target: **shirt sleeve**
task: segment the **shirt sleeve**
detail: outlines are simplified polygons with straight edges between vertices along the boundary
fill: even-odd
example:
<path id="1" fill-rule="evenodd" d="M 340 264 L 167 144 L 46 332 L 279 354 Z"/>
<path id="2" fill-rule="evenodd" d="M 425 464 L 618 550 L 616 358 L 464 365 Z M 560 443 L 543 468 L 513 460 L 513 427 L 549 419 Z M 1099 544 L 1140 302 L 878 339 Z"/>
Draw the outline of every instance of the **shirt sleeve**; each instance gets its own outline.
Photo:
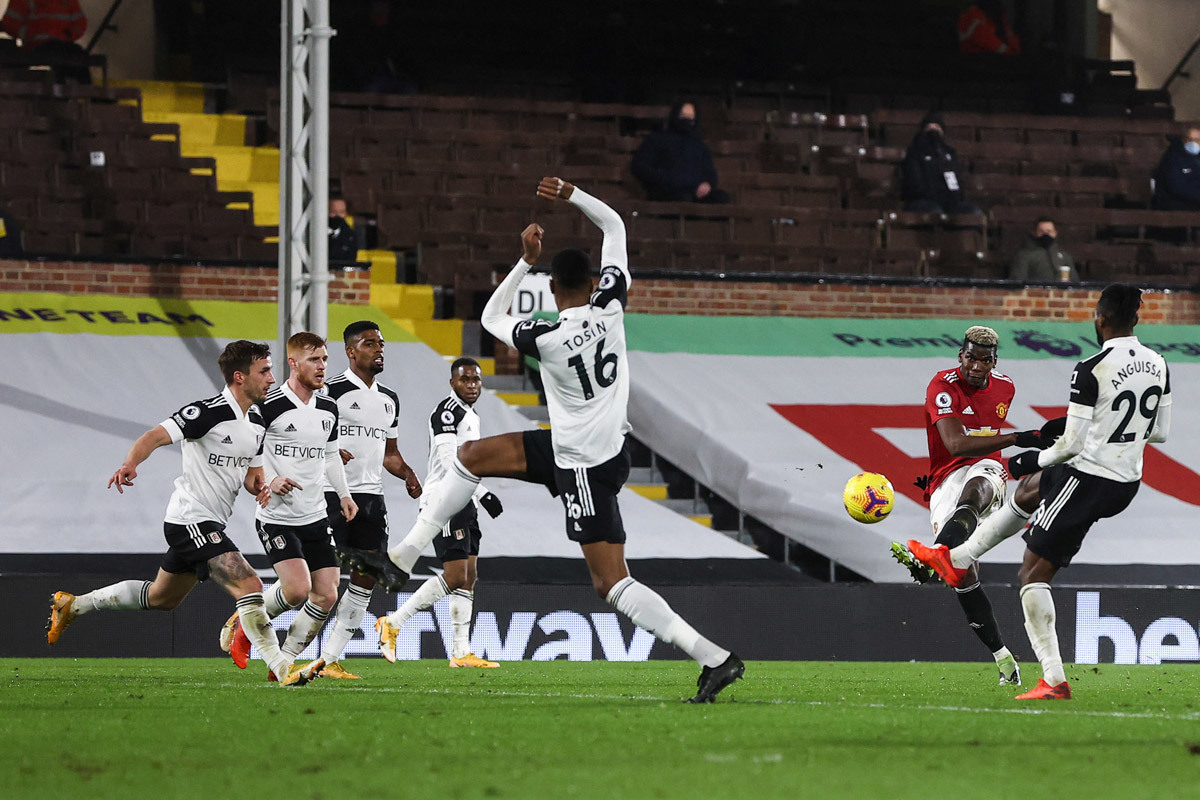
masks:
<path id="1" fill-rule="evenodd" d="M 514 327 L 511 334 L 512 346 L 520 352 L 537 360 L 541 359 L 540 351 L 537 342 L 538 337 L 558 328 L 558 324 L 543 320 L 520 320 Z"/>
<path id="2" fill-rule="evenodd" d="M 523 258 L 517 261 L 513 268 L 500 284 L 489 299 L 481 315 L 481 322 L 484 328 L 495 337 L 510 347 L 514 346 L 512 339 L 513 326 L 522 320 L 509 314 L 519 284 L 531 267 Z"/>
<path id="3" fill-rule="evenodd" d="M 943 379 L 938 378 L 931 382 L 927 390 L 925 406 L 928 417 L 935 424 L 939 419 L 957 416 L 954 393 L 950 391 L 950 385 Z"/>
<path id="4" fill-rule="evenodd" d="M 621 216 L 609 206 L 576 186 L 568 202 L 577 207 L 603 232 L 601 263 L 602 268 L 614 267 L 624 275 L 626 288 L 632 284 L 632 278 L 628 268 L 627 237 L 625 226 Z"/>
<path id="5" fill-rule="evenodd" d="M 436 444 L 438 437 L 446 435 L 453 436 L 457 442 L 456 433 L 461 422 L 465 417 L 465 411 L 450 405 L 449 401 L 443 401 L 434 411 L 430 419 L 430 426 Z"/>
<path id="6" fill-rule="evenodd" d="M 1097 401 L 1099 388 L 1097 380 L 1093 372 L 1091 363 L 1085 361 L 1077 364 L 1071 378 L 1070 402 L 1077 405 L 1094 407 Z"/>
<path id="7" fill-rule="evenodd" d="M 621 309 L 625 308 L 627 304 L 627 291 L 628 287 L 625 273 L 614 266 L 607 266 L 602 269 L 601 278 L 596 290 L 590 298 L 590 304 L 601 309 L 607 308 L 614 300 L 619 302 Z"/>
<path id="8" fill-rule="evenodd" d="M 200 401 L 183 407 L 176 412 L 169 418 L 160 423 L 171 437 L 173 444 L 183 439 L 195 440 L 204 436 L 220 421 L 219 416 L 215 414 Z"/>

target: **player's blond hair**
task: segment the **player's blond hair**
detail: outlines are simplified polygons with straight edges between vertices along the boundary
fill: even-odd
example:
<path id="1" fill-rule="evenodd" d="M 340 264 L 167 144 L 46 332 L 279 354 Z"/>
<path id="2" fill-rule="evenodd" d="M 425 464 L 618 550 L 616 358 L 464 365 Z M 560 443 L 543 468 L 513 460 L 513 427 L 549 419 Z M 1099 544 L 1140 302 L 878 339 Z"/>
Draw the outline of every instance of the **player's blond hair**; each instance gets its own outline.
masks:
<path id="1" fill-rule="evenodd" d="M 985 326 L 971 326 L 965 333 L 963 345 L 964 349 L 969 344 L 974 344 L 984 347 L 998 347 L 999 339 L 997 332 L 993 329 Z"/>

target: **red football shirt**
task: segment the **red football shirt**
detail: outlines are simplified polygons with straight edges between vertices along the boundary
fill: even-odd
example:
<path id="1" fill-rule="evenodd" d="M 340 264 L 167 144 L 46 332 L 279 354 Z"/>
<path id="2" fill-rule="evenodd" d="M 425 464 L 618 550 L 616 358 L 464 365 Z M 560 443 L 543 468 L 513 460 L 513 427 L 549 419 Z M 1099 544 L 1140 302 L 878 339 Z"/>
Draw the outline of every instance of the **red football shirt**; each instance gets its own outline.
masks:
<path id="1" fill-rule="evenodd" d="M 972 464 L 987 458 L 1000 459 L 998 451 L 987 455 L 968 457 L 953 457 L 946 448 L 936 427 L 937 420 L 953 416 L 960 420 L 969 436 L 995 436 L 1000 433 L 1015 393 L 1015 387 L 1011 378 L 993 370 L 985 387 L 977 389 L 968 384 L 957 368 L 937 373 L 930 383 L 926 391 L 925 411 L 930 467 L 930 478 L 925 496 L 927 500 L 948 475 L 963 466 Z"/>

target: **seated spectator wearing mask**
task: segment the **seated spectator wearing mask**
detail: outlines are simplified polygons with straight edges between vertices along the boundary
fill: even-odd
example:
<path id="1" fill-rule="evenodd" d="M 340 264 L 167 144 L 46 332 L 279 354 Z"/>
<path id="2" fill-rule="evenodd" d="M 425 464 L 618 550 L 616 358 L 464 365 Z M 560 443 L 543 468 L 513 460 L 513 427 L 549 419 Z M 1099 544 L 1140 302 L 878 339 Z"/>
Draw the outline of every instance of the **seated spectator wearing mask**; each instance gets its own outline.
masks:
<path id="1" fill-rule="evenodd" d="M 1072 256 L 1058 246 L 1056 226 L 1052 219 L 1045 217 L 1038 219 L 1034 232 L 1028 237 L 1025 245 L 1014 257 L 1010 264 L 1008 278 L 1015 280 L 1034 282 L 1067 281 L 1075 282 L 1079 280 Z"/>
<path id="2" fill-rule="evenodd" d="M 1200 210 L 1200 128 L 1190 128 L 1184 138 L 1169 137 L 1170 143 L 1154 172 L 1155 188 L 1152 206 L 1159 210 Z"/>
<path id="3" fill-rule="evenodd" d="M 329 262 L 353 262 L 357 261 L 358 243 L 357 234 L 348 217 L 347 205 L 344 199 L 338 197 L 334 197 L 329 200 L 329 231 L 328 258 Z"/>
<path id="4" fill-rule="evenodd" d="M 955 149 L 944 140 L 944 119 L 936 112 L 930 112 L 920 122 L 918 131 L 909 145 L 901 165 L 903 209 L 909 212 L 949 214 L 982 214 L 978 207 L 966 201 L 960 176 L 965 174 Z"/>
<path id="5" fill-rule="evenodd" d="M 644 187 L 649 200 L 675 202 L 730 203 L 730 195 L 717 187 L 717 174 L 709 149 L 700 137 L 695 106 L 692 102 L 682 102 L 673 106 L 663 130 L 650 133 L 643 141 L 633 156 L 631 170 Z"/>

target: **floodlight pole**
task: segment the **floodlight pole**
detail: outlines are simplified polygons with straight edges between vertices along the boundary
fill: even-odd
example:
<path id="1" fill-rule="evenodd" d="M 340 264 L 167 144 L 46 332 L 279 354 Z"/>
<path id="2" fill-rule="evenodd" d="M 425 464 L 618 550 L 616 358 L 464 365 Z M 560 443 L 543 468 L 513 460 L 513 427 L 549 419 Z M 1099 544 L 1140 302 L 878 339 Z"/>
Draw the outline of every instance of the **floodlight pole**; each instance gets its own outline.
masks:
<path id="1" fill-rule="evenodd" d="M 328 334 L 328 158 L 329 40 L 335 32 L 329 27 L 329 0 L 284 0 L 282 5 L 280 108 L 280 198 L 278 296 L 278 340 L 275 361 L 278 366 L 286 362 L 286 341 L 294 333 L 307 330 L 324 337 Z"/>

